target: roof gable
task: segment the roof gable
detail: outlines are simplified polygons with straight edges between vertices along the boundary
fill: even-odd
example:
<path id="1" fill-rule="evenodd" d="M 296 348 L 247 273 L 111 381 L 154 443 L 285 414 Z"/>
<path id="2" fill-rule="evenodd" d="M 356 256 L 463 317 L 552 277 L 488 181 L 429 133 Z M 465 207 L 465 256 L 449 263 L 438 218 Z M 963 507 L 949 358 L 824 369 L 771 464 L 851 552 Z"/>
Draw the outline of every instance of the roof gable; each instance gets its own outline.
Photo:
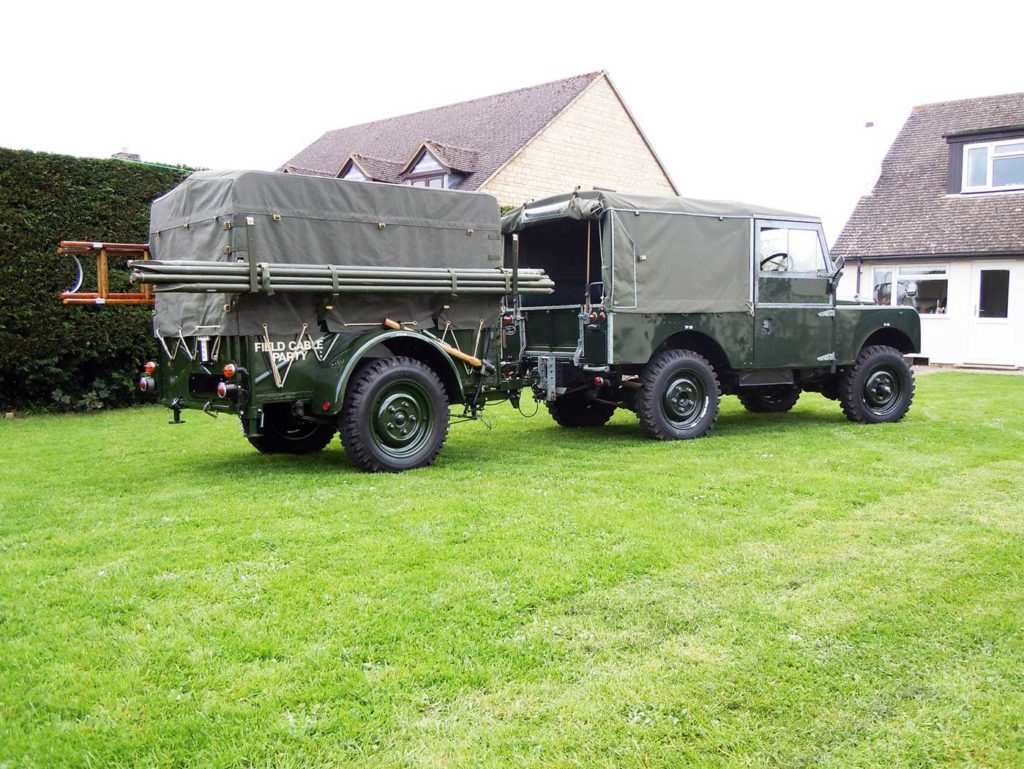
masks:
<path id="1" fill-rule="evenodd" d="M 283 165 L 280 170 L 303 173 L 310 169 L 319 175 L 337 176 L 353 155 L 410 159 L 404 166 L 414 161 L 425 144 L 442 163 L 466 174 L 460 189 L 471 190 L 477 188 L 598 79 L 604 76 L 604 72 L 592 72 L 583 75 L 419 112 L 327 132 Z"/>
<path id="2" fill-rule="evenodd" d="M 871 193 L 861 198 L 832 250 L 847 257 L 914 256 L 1024 254 L 1024 192 L 1006 192 L 951 194 L 948 187 L 952 138 L 982 134 L 1024 124 L 1024 93 L 1004 95 L 915 106 L 883 161 L 881 174 Z"/>

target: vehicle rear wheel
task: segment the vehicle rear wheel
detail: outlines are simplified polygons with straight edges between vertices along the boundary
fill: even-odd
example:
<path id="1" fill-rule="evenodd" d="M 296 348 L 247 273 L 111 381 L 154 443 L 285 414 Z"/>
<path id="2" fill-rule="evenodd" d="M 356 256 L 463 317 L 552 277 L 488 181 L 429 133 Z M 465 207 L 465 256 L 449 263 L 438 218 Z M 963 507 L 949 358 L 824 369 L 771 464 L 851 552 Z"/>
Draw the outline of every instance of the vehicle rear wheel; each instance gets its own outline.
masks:
<path id="1" fill-rule="evenodd" d="M 781 385 L 740 392 L 738 396 L 741 403 L 748 411 L 756 413 L 781 413 L 790 411 L 795 405 L 800 397 L 801 391 L 799 387 L 791 385 Z"/>
<path id="2" fill-rule="evenodd" d="M 373 361 L 358 371 L 349 385 L 342 412 L 340 427 L 341 440 L 348 454 L 361 469 L 372 472 L 396 472 L 432 465 L 446 439 L 449 423 L 448 399 L 441 380 L 429 366 L 413 358 L 397 356 Z"/>
<path id="3" fill-rule="evenodd" d="M 898 422 L 908 411 L 912 402 L 915 389 L 914 375 L 907 361 L 897 349 L 886 346 L 870 346 L 862 349 L 854 363 L 842 372 L 839 382 L 839 400 L 845 415 L 852 421 L 862 423 Z"/>
<path id="4" fill-rule="evenodd" d="M 279 403 L 264 406 L 262 435 L 247 437 L 249 443 L 262 453 L 280 453 L 303 454 L 323 450 L 331 441 L 336 431 L 335 425 L 300 418 L 294 415 L 291 404 Z"/>
<path id="5" fill-rule="evenodd" d="M 637 393 L 636 404 L 641 426 L 647 435 L 658 440 L 677 440 L 703 437 L 711 430 L 717 418 L 720 398 L 719 382 L 713 367 L 704 357 L 690 350 L 667 350 L 657 355 L 645 367 L 641 377 L 642 389 Z"/>
<path id="6" fill-rule="evenodd" d="M 574 428 L 603 426 L 607 423 L 616 410 L 616 406 L 600 403 L 588 398 L 582 393 L 573 393 L 558 398 L 554 401 L 547 402 L 547 408 L 551 416 L 560 426 Z"/>

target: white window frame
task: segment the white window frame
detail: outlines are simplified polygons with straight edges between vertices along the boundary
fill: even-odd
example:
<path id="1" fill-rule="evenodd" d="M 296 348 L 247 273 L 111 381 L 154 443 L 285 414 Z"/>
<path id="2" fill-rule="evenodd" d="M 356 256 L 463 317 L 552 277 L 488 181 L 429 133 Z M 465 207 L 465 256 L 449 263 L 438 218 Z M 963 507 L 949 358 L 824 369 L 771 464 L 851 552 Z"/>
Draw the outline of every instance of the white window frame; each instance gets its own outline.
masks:
<path id="1" fill-rule="evenodd" d="M 1024 144 L 1024 136 L 1011 139 L 965 144 L 963 148 L 961 175 L 961 192 L 985 192 L 1015 190 L 1024 190 L 1024 183 L 1011 185 L 993 186 L 991 182 L 993 175 L 993 163 L 996 158 L 994 149 L 1003 145 Z M 969 179 L 968 154 L 971 149 L 987 148 L 986 185 L 969 186 Z M 1024 157 L 1024 152 L 1016 152 L 1011 154 L 1001 155 L 1000 158 Z"/>
<path id="2" fill-rule="evenodd" d="M 876 275 L 881 272 L 890 272 L 890 294 L 889 305 L 880 305 L 896 307 L 905 306 L 898 304 L 899 294 L 898 284 L 902 281 L 912 281 L 917 282 L 933 280 L 945 280 L 947 284 L 946 295 L 946 305 L 943 313 L 921 313 L 920 318 L 944 318 L 949 316 L 949 286 L 950 276 L 948 263 L 906 264 L 898 264 L 875 265 L 872 269 L 871 277 L 872 285 L 872 300 L 877 284 Z M 943 272 L 924 272 L 924 270 L 939 270 Z"/>

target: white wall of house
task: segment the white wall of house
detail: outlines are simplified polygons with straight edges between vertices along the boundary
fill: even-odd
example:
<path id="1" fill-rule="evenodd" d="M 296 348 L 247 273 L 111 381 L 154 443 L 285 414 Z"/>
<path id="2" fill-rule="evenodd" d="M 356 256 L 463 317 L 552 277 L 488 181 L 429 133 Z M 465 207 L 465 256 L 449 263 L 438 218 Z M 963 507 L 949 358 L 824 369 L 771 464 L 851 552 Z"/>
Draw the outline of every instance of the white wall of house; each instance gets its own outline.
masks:
<path id="1" fill-rule="evenodd" d="M 998 365 L 1024 367 L 1024 260 L 943 260 L 938 258 L 925 264 L 921 262 L 868 263 L 860 266 L 860 299 L 875 300 L 876 273 L 889 272 L 898 285 L 900 279 L 922 284 L 929 280 L 937 282 L 925 287 L 918 302 L 921 307 L 922 353 L 934 363 L 957 365 Z M 849 262 L 838 290 L 839 297 L 853 298 L 857 292 L 857 266 Z M 1009 283 L 1005 317 L 999 317 L 999 285 L 1005 277 L 1003 271 L 1008 272 Z M 988 288 L 988 314 L 996 317 L 986 317 L 983 282 Z M 939 281 L 945 279 L 944 303 L 935 300 L 943 293 Z M 898 287 L 896 301 L 908 301 Z M 927 274 L 920 273 L 925 265 L 934 271 Z M 944 276 L 937 272 L 940 267 L 945 270 Z"/>
<path id="2" fill-rule="evenodd" d="M 496 196 L 502 205 L 520 205 L 531 200 L 569 192 L 579 185 L 586 190 L 597 187 L 629 193 L 660 195 L 675 195 L 670 182 L 607 79 L 600 77 L 502 169 L 479 190 Z"/>

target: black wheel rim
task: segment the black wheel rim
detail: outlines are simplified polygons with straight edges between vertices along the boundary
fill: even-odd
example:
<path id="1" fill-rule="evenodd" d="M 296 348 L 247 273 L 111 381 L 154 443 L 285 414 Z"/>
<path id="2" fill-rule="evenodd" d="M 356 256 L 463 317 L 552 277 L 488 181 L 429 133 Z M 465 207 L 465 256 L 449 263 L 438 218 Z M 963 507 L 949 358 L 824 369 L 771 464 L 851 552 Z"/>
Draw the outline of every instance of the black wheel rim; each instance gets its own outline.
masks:
<path id="1" fill-rule="evenodd" d="M 662 405 L 666 419 L 676 428 L 686 428 L 698 422 L 706 412 L 708 400 L 706 389 L 700 377 L 692 373 L 687 372 L 678 374 L 671 378 L 662 397 Z"/>
<path id="2" fill-rule="evenodd" d="M 399 459 L 413 456 L 429 442 L 435 415 L 433 404 L 426 390 L 414 382 L 404 381 L 394 383 L 384 388 L 373 401 L 370 416 L 371 437 L 379 450 L 391 457 Z"/>
<path id="3" fill-rule="evenodd" d="M 902 395 L 902 382 L 898 372 L 894 367 L 882 366 L 871 371 L 866 378 L 863 390 L 864 403 L 871 412 L 878 416 L 886 416 L 897 408 Z"/>

